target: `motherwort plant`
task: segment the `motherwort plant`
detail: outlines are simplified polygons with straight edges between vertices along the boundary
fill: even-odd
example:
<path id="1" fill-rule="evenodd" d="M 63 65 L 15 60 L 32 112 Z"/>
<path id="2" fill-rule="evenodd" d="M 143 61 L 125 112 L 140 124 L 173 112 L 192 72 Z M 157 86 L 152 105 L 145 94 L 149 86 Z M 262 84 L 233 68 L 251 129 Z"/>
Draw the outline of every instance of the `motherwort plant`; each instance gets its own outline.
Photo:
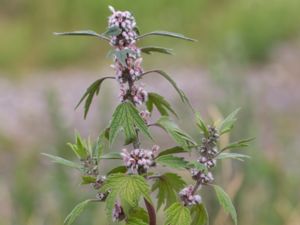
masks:
<path id="1" fill-rule="evenodd" d="M 82 185 L 89 184 L 95 192 L 95 197 L 79 203 L 66 218 L 64 223 L 68 225 L 74 222 L 76 218 L 90 202 L 105 203 L 108 220 L 133 225 L 157 225 L 156 214 L 163 206 L 164 217 L 164 225 L 203 225 L 208 224 L 208 215 L 200 191 L 205 188 L 214 189 L 221 205 L 231 216 L 235 224 L 237 224 L 237 215 L 234 207 L 230 199 L 223 189 L 214 183 L 213 170 L 217 164 L 218 160 L 229 158 L 241 159 L 246 155 L 224 152 L 227 150 L 245 147 L 250 140 L 243 140 L 232 143 L 220 149 L 219 137 L 224 134 L 230 132 L 236 119 L 237 109 L 222 121 L 218 121 L 212 125 L 206 125 L 201 118 L 199 113 L 195 113 L 195 120 L 199 130 L 199 134 L 195 140 L 188 134 L 178 127 L 171 117 L 177 118 L 177 114 L 165 98 L 157 93 L 148 92 L 139 82 L 146 76 L 160 75 L 171 84 L 187 107 L 191 107 L 186 96 L 168 74 L 161 70 L 154 69 L 146 72 L 142 67 L 142 54 L 162 53 L 167 54 L 172 54 L 170 49 L 155 46 L 141 47 L 137 46 L 138 41 L 149 36 L 162 36 L 190 41 L 195 41 L 183 35 L 164 31 L 156 31 L 140 35 L 135 19 L 129 11 L 117 11 L 110 6 L 111 15 L 108 21 L 108 28 L 106 32 L 99 34 L 93 31 L 80 31 L 60 33 L 54 33 L 58 35 L 77 35 L 92 36 L 108 42 L 113 48 L 109 54 L 113 59 L 112 67 L 116 75 L 103 77 L 97 80 L 88 87 L 77 107 L 84 102 L 84 117 L 86 117 L 94 96 L 98 95 L 103 81 L 111 79 L 119 83 L 119 104 L 116 108 L 108 125 L 101 133 L 95 144 L 83 139 L 77 133 L 75 144 L 68 144 L 80 161 L 78 163 L 56 156 L 45 154 L 55 162 L 78 169 L 81 173 Z M 167 149 L 159 149 L 159 140 L 153 139 L 149 130 L 151 126 L 156 126 L 164 130 L 174 140 L 175 145 Z M 103 160 L 121 160 L 119 166 L 110 169 L 107 174 L 103 174 L 100 167 Z M 124 146 L 119 147 L 120 151 L 110 151 L 120 131 L 124 133 L 125 139 Z M 181 170 L 181 174 L 186 173 L 185 178 L 190 176 L 194 182 L 187 184 L 182 177 L 177 174 L 176 170 Z M 148 138 L 153 142 L 152 146 L 145 146 L 141 144 L 142 136 Z M 151 119 L 152 112 L 157 110 L 161 117 L 157 119 Z M 162 172 L 161 167 L 168 167 L 170 172 Z M 190 157 L 196 153 L 197 158 Z"/>

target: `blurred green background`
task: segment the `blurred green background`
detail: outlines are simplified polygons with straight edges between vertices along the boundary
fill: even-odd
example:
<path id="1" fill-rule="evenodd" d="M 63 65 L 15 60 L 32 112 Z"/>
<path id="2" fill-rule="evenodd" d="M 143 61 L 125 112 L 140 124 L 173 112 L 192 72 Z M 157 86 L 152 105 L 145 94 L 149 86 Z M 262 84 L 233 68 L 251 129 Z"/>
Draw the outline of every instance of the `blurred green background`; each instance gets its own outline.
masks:
<path id="1" fill-rule="evenodd" d="M 118 100 L 118 85 L 106 82 L 100 96 L 96 98 L 87 120 L 82 119 L 82 109 L 74 111 L 74 107 L 87 86 L 98 77 L 113 73 L 109 67 L 111 60 L 105 56 L 109 48 L 107 44 L 92 38 L 70 37 L 54 37 L 51 32 L 90 29 L 100 32 L 105 30 L 109 12 L 106 6 L 111 5 L 118 9 L 132 11 L 136 17 L 141 33 L 156 30 L 166 30 L 182 33 L 197 39 L 198 43 L 191 43 L 159 37 L 150 37 L 140 42 L 140 46 L 153 44 L 173 48 L 176 54 L 172 57 L 156 54 L 144 57 L 144 69 L 161 68 L 170 73 L 191 99 L 192 104 L 208 119 L 216 119 L 239 107 L 243 107 L 231 139 L 256 136 L 256 140 L 245 152 L 253 157 L 246 162 L 225 162 L 219 167 L 217 180 L 231 195 L 237 208 L 240 225 L 300 225 L 299 167 L 300 157 L 299 149 L 300 143 L 298 136 L 300 131 L 299 114 L 300 92 L 299 88 L 300 54 L 300 0 L 294 0 L 154 0 L 150 1 L 116 0 L 54 0 L 50 1 L 26 0 L 0 0 L 0 193 L 0 225 L 59 225 L 77 202 L 93 195 L 89 188 L 80 186 L 80 177 L 74 172 L 50 163 L 39 154 L 45 152 L 71 158 L 71 152 L 65 144 L 72 141 L 75 128 L 85 136 L 95 138 L 101 129 L 105 127 Z M 168 84 L 149 77 L 145 81 L 147 90 L 154 90 L 164 94 L 181 114 L 180 124 L 198 139 L 192 113 L 186 110 Z M 75 224 L 106 225 L 103 205 L 89 207 Z M 203 192 L 211 217 L 210 224 L 219 225 L 232 223 L 218 208 L 213 193 Z M 167 137 L 157 143 L 163 147 L 173 145 Z"/>

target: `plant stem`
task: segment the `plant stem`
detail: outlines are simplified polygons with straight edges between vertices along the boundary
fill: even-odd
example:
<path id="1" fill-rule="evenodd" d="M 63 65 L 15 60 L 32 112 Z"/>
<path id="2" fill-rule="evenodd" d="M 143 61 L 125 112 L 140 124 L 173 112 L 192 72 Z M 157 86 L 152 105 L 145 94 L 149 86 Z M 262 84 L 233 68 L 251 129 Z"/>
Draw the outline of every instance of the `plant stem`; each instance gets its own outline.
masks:
<path id="1" fill-rule="evenodd" d="M 156 213 L 154 208 L 152 204 L 150 203 L 144 198 L 144 201 L 148 212 L 149 218 L 149 225 L 156 225 Z"/>
<path id="2" fill-rule="evenodd" d="M 193 189 L 192 194 L 194 195 L 198 190 L 201 186 L 201 182 L 199 181 L 197 181 Z"/>

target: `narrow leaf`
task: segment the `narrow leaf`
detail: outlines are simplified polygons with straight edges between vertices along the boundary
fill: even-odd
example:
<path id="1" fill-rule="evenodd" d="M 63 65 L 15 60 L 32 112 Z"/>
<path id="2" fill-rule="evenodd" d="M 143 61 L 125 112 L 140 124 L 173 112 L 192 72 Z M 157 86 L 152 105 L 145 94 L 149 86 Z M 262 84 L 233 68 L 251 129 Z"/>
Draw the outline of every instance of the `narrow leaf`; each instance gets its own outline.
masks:
<path id="1" fill-rule="evenodd" d="M 165 155 L 158 157 L 155 161 L 159 164 L 164 166 L 168 166 L 168 167 L 180 169 L 182 168 L 186 168 L 188 164 L 188 162 L 183 159 L 185 158 L 181 157 L 177 157 L 172 155 Z"/>
<path id="2" fill-rule="evenodd" d="M 205 137 L 208 137 L 209 136 L 209 132 L 207 127 L 203 120 L 202 119 L 200 115 L 200 113 L 196 113 L 196 123 L 197 125 L 203 133 Z"/>
<path id="3" fill-rule="evenodd" d="M 179 146 L 177 146 L 161 151 L 160 152 L 157 157 L 164 156 L 162 155 L 167 155 L 179 153 L 183 153 L 187 152 L 185 149 Z"/>
<path id="4" fill-rule="evenodd" d="M 220 187 L 216 185 L 213 185 L 214 188 L 219 202 L 221 206 L 222 206 L 225 211 L 226 212 L 230 214 L 235 224 L 237 224 L 237 214 L 234 206 L 230 198 L 224 190 Z"/>
<path id="5" fill-rule="evenodd" d="M 127 168 L 124 166 L 119 166 L 112 169 L 112 170 L 107 173 L 107 175 L 110 175 L 116 173 L 126 173 L 127 172 Z"/>
<path id="6" fill-rule="evenodd" d="M 95 183 L 96 182 L 96 178 L 91 176 L 82 176 L 82 180 L 81 184 L 88 184 Z"/>
<path id="7" fill-rule="evenodd" d="M 71 225 L 82 212 L 89 202 L 94 201 L 90 199 L 88 200 L 86 200 L 80 203 L 74 207 L 74 208 L 65 219 L 64 221 L 64 225 Z"/>
<path id="8" fill-rule="evenodd" d="M 254 140 L 254 138 L 248 138 L 250 139 L 245 139 L 231 143 L 227 146 L 222 149 L 221 151 L 224 151 L 228 149 L 234 149 L 247 147 L 250 144 L 248 143 Z"/>
<path id="9" fill-rule="evenodd" d="M 107 37 L 103 35 L 99 34 L 94 31 L 88 30 L 83 30 L 81 31 L 65 32 L 56 32 L 52 34 L 57 35 L 61 35 L 78 36 L 91 36 L 101 39 L 108 41 L 109 41 L 111 40 Z"/>
<path id="10" fill-rule="evenodd" d="M 80 165 L 68 160 L 61 157 L 48 154 L 44 153 L 40 153 L 43 155 L 49 157 L 52 161 L 52 162 L 67 166 L 73 168 L 79 169 L 80 171 L 81 167 Z"/>
<path id="11" fill-rule="evenodd" d="M 167 31 L 155 31 L 141 35 L 138 37 L 137 38 L 137 39 L 141 39 L 148 36 L 163 36 L 175 38 L 181 39 L 189 41 L 193 41 L 195 42 L 196 40 L 185 36 L 182 34 L 175 33 Z"/>
<path id="12" fill-rule="evenodd" d="M 148 98 L 146 103 L 147 109 L 150 112 L 152 112 L 153 108 L 153 105 L 155 105 L 157 109 L 163 117 L 164 116 L 168 116 L 170 111 L 172 113 L 177 117 L 178 117 L 176 113 L 172 108 L 169 102 L 167 102 L 165 98 L 156 93 L 151 93 L 153 92 L 149 93 L 148 94 Z"/>
<path id="13" fill-rule="evenodd" d="M 117 26 L 112 26 L 114 27 L 110 27 L 103 35 L 108 36 L 119 36 L 117 35 L 121 34 L 122 30 L 121 28 Z"/>
<path id="14" fill-rule="evenodd" d="M 240 108 L 237 109 L 228 115 L 220 124 L 218 128 L 220 134 L 223 134 L 228 132 L 232 129 L 234 124 L 236 120 L 236 116 L 240 110 Z"/>
<path id="15" fill-rule="evenodd" d="M 215 158 L 220 159 L 229 159 L 227 158 L 236 159 L 242 161 L 243 161 L 244 158 L 250 158 L 250 156 L 242 154 L 234 153 L 221 153 Z"/>
<path id="16" fill-rule="evenodd" d="M 106 154 L 101 156 L 100 159 L 122 159 L 121 154 L 120 156 L 120 152 L 111 152 Z"/>
<path id="17" fill-rule="evenodd" d="M 165 48 L 161 47 L 153 46 L 146 46 L 148 47 L 143 47 L 140 49 L 143 53 L 151 55 L 154 52 L 162 53 L 164 54 L 173 55 L 172 50 L 172 49 Z"/>

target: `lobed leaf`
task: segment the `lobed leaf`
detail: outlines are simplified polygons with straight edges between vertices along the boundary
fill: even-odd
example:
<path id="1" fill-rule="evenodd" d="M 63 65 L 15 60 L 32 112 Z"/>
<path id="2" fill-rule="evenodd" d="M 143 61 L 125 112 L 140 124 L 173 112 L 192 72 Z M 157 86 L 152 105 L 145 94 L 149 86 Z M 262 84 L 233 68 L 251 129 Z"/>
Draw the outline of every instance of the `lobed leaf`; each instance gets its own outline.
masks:
<path id="1" fill-rule="evenodd" d="M 208 214 L 206 209 L 204 205 L 203 204 L 199 204 L 191 207 L 191 214 L 192 220 L 191 225 L 204 225 L 208 224 L 209 219 L 208 218 Z"/>
<path id="2" fill-rule="evenodd" d="M 96 33 L 95 31 L 89 30 L 84 30 L 80 31 L 66 32 L 55 32 L 52 34 L 60 36 L 62 35 L 77 36 L 91 36 L 101 39 L 108 41 L 110 41 L 110 39 L 104 35 Z"/>
<path id="3" fill-rule="evenodd" d="M 166 218 L 165 225 L 190 225 L 192 221 L 192 220 L 189 209 L 181 204 L 177 202 L 173 204 L 166 210 Z"/>
<path id="4" fill-rule="evenodd" d="M 86 120 L 87 114 L 88 112 L 93 99 L 94 95 L 98 95 L 99 93 L 102 82 L 107 79 L 115 79 L 115 77 L 111 77 L 107 76 L 107 77 L 100 78 L 90 85 L 82 97 L 79 102 L 76 106 L 75 109 L 77 109 L 82 102 L 86 99 L 84 107 L 84 117 Z"/>
<path id="5" fill-rule="evenodd" d="M 172 108 L 169 102 L 167 102 L 165 98 L 162 96 L 158 94 L 151 92 L 152 93 L 148 93 L 148 98 L 146 104 L 147 110 L 150 112 L 154 111 L 153 110 L 153 106 L 155 105 L 157 109 L 162 116 L 169 116 L 169 112 L 173 113 L 176 117 L 178 117 L 176 113 Z"/>
<path id="6" fill-rule="evenodd" d="M 86 206 L 87 206 L 89 202 L 93 201 L 95 200 L 89 199 L 87 200 L 86 200 L 80 203 L 74 207 L 74 208 L 68 215 L 65 219 L 64 221 L 64 225 L 71 225 L 82 212 Z"/>
<path id="7" fill-rule="evenodd" d="M 225 211 L 226 212 L 230 214 L 235 224 L 237 224 L 237 214 L 234 206 L 230 198 L 224 190 L 220 187 L 216 185 L 213 185 L 214 188 L 219 202 L 221 206 L 222 206 Z"/>
<path id="8" fill-rule="evenodd" d="M 177 201 L 178 197 L 178 193 L 186 184 L 182 179 L 181 177 L 176 174 L 172 173 L 166 173 L 162 175 L 157 179 L 156 179 L 152 187 L 152 191 L 154 192 L 154 191 L 158 190 L 157 195 L 157 201 L 158 199 L 157 206 L 157 210 L 159 210 L 164 203 L 166 208 L 170 206 L 172 204 Z"/>
<path id="9" fill-rule="evenodd" d="M 128 144 L 132 142 L 132 141 L 136 139 L 136 128 L 140 131 L 145 135 L 151 139 L 153 139 L 152 138 L 148 130 L 148 128 L 144 121 L 141 117 L 138 111 L 132 103 L 128 102 L 120 103 L 113 114 L 109 132 L 109 139 L 110 145 L 113 143 L 117 136 L 120 131 L 123 130 L 125 134 L 126 140 L 126 144 Z"/>
<path id="10" fill-rule="evenodd" d="M 61 157 L 48 154 L 44 153 L 41 153 L 41 154 L 50 158 L 51 160 L 52 158 L 52 162 L 67 166 L 73 168 L 79 169 L 80 171 L 81 167 L 80 165 L 68 160 Z"/>
<path id="11" fill-rule="evenodd" d="M 185 36 L 182 34 L 166 31 L 152 31 L 154 32 L 150 32 L 139 36 L 135 39 L 141 39 L 148 36 L 163 36 L 175 38 L 181 39 L 189 41 L 191 41 L 195 42 L 196 40 Z"/>
<path id="12" fill-rule="evenodd" d="M 153 46 L 146 46 L 148 47 L 144 47 L 140 48 L 141 52 L 143 52 L 143 53 L 151 55 L 154 52 L 162 53 L 164 54 L 173 55 L 172 50 L 172 49 L 165 48 L 161 47 Z"/>
<path id="13" fill-rule="evenodd" d="M 159 157 L 155 160 L 158 164 L 169 167 L 174 168 L 180 169 L 185 168 L 187 167 L 188 163 L 183 157 L 178 157 L 171 155 L 164 155 Z"/>

